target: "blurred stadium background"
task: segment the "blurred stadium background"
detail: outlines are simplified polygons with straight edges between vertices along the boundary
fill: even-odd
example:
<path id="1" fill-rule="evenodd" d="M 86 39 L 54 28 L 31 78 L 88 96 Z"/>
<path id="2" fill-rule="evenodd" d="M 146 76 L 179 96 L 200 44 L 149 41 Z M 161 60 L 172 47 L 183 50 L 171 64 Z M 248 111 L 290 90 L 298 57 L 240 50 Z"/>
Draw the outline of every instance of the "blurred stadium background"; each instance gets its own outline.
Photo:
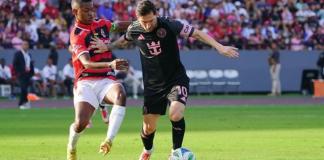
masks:
<path id="1" fill-rule="evenodd" d="M 217 54 L 215 50 L 193 39 L 179 39 L 178 43 L 181 50 L 181 57 L 191 81 L 187 115 L 188 127 L 184 145 L 193 151 L 198 159 L 209 160 L 324 160 L 324 103 L 323 94 L 324 40 L 324 0 L 155 0 L 160 16 L 168 16 L 199 28 L 223 44 L 237 46 L 240 50 L 240 59 L 228 59 Z M 66 50 L 69 45 L 69 31 L 74 22 L 70 7 L 70 0 L 0 0 L 0 49 L 1 67 L 4 63 L 11 69 L 10 77 L 0 70 L 0 78 L 4 79 L 0 85 L 0 160 L 51 160 L 64 159 L 69 124 L 73 120 L 72 97 L 68 90 L 71 86 L 64 83 L 66 77 L 64 69 L 72 55 Z M 139 136 L 139 129 L 141 125 L 142 85 L 136 83 L 139 94 L 133 94 L 133 84 L 126 81 L 127 73 L 119 73 L 120 79 L 126 86 L 129 95 L 128 106 L 128 114 L 116 141 L 113 151 L 109 157 L 102 157 L 96 153 L 101 139 L 105 134 L 105 126 L 98 115 L 94 117 L 94 126 L 82 137 L 79 146 L 81 159 L 114 159 L 123 160 L 136 159 L 142 148 Z M 19 110 L 17 103 L 19 90 L 12 64 L 14 53 L 20 49 L 23 39 L 30 43 L 30 50 L 36 69 L 29 92 L 40 97 L 41 100 L 33 101 L 31 110 Z M 94 0 L 97 16 L 114 21 L 135 19 L 135 0 Z M 271 80 L 268 61 L 269 56 L 272 52 L 269 45 L 275 41 L 280 49 L 282 95 L 268 96 L 271 91 Z M 152 158 L 156 160 L 166 159 L 170 151 L 171 145 L 169 122 L 165 116 L 161 121 L 156 142 L 157 149 Z M 134 69 L 133 79 L 141 81 L 141 68 L 138 50 L 132 46 L 114 51 L 116 57 L 127 58 Z M 45 67 L 50 57 L 58 71 L 50 74 Z M 50 77 L 55 81 L 54 85 L 49 84 L 46 80 Z M 110 39 L 114 40 L 122 34 L 112 34 Z"/>

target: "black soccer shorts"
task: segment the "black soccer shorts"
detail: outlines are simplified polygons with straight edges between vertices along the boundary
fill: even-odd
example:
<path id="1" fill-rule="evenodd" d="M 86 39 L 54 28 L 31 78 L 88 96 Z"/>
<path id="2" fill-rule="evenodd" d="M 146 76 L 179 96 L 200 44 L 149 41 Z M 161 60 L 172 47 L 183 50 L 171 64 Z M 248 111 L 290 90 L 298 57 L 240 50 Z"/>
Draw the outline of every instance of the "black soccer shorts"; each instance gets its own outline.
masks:
<path id="1" fill-rule="evenodd" d="M 189 89 L 189 82 L 184 82 L 186 83 L 182 83 L 174 85 L 168 88 L 157 94 L 150 96 L 144 96 L 144 98 L 143 115 L 148 114 L 154 114 L 165 115 L 166 113 L 167 106 L 173 101 L 177 101 L 183 103 L 185 106 L 188 97 Z"/>

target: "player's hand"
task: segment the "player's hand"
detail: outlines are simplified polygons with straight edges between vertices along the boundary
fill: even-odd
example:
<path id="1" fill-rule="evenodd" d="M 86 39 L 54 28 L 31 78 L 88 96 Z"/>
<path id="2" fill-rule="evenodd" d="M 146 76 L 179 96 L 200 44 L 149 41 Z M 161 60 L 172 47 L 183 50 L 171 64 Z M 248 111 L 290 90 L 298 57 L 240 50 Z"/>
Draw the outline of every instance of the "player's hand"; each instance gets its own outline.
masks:
<path id="1" fill-rule="evenodd" d="M 94 49 L 94 53 L 102 53 L 108 51 L 109 51 L 109 49 L 106 43 L 103 43 L 105 42 L 97 37 L 93 37 L 92 39 L 91 37 L 90 47 L 89 45 L 90 49 Z"/>
<path id="2" fill-rule="evenodd" d="M 111 66 L 111 68 L 115 70 L 128 71 L 129 67 L 128 61 L 124 59 L 115 59 L 114 61 L 110 62 Z"/>
<path id="3" fill-rule="evenodd" d="M 237 58 L 239 57 L 238 48 L 237 48 L 230 46 L 222 46 L 222 47 L 218 49 L 218 52 L 221 54 L 230 58 Z"/>

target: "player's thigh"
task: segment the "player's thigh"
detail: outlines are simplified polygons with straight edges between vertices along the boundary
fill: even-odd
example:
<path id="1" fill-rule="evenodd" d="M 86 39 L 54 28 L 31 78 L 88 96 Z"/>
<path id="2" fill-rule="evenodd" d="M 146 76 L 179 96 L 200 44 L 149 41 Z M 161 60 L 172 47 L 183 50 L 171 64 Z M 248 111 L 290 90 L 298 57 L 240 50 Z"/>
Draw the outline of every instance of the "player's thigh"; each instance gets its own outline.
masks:
<path id="1" fill-rule="evenodd" d="M 167 95 L 166 92 L 162 92 L 155 95 L 145 96 L 144 97 L 143 114 L 144 115 L 150 114 L 165 115 L 166 113 L 167 106 L 168 104 L 168 100 L 166 96 Z"/>
<path id="2" fill-rule="evenodd" d="M 177 121 L 183 118 L 184 114 L 184 112 L 188 96 L 188 84 L 186 83 L 182 83 L 184 84 L 181 84 L 173 86 L 169 94 L 168 95 L 168 99 L 170 102 L 169 114 L 169 118 L 174 121 Z"/>
<path id="3" fill-rule="evenodd" d="M 143 126 L 144 132 L 145 134 L 149 134 L 155 131 L 157 126 L 157 123 L 159 119 L 160 115 L 158 114 L 145 114 L 147 115 L 143 115 Z"/>
<path id="4" fill-rule="evenodd" d="M 77 84 L 76 89 L 75 87 L 73 91 L 74 93 L 74 107 L 79 106 L 80 102 L 86 102 L 90 104 L 94 109 L 97 109 L 99 105 L 99 99 L 95 91 L 93 86 L 94 82 L 93 81 L 89 81 L 83 80 L 85 81 L 81 81 L 77 82 Z"/>
<path id="5" fill-rule="evenodd" d="M 108 104 L 115 104 L 123 106 L 127 105 L 126 104 L 126 93 L 124 88 L 121 83 L 112 83 L 105 92 L 105 97 L 104 95 L 103 101 Z"/>
<path id="6" fill-rule="evenodd" d="M 83 102 L 77 102 L 75 105 L 75 122 L 78 123 L 82 124 L 87 125 L 93 114 L 95 110 L 95 109 L 90 103 L 82 101 Z"/>

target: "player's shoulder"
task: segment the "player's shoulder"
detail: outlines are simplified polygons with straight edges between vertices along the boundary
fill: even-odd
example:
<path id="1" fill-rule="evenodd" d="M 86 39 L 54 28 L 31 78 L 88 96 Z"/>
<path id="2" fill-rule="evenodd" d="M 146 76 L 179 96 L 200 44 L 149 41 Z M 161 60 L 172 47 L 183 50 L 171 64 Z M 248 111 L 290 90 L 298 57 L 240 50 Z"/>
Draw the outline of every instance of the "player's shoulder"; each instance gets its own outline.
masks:
<path id="1" fill-rule="evenodd" d="M 83 39 L 84 40 L 88 33 L 89 32 L 85 29 L 75 26 L 71 29 L 70 36 L 70 42 L 73 43 L 79 41 Z"/>
<path id="2" fill-rule="evenodd" d="M 94 20 L 94 22 L 99 24 L 100 25 L 109 24 L 113 23 L 109 20 L 100 18 L 98 18 Z"/>
<path id="3" fill-rule="evenodd" d="M 75 26 L 71 29 L 70 33 L 70 37 L 72 38 L 76 38 L 82 35 L 84 31 L 84 29 L 76 26 Z"/>
<path id="4" fill-rule="evenodd" d="M 162 17 L 157 17 L 159 22 L 162 23 L 170 24 L 171 23 L 175 22 L 176 20 L 171 18 L 167 16 L 160 16 Z"/>
<path id="5" fill-rule="evenodd" d="M 183 25 L 181 23 L 181 22 L 178 21 L 178 20 L 165 16 L 161 17 L 158 17 L 158 21 L 159 25 L 167 28 L 173 30 L 175 26 L 176 27 Z"/>

